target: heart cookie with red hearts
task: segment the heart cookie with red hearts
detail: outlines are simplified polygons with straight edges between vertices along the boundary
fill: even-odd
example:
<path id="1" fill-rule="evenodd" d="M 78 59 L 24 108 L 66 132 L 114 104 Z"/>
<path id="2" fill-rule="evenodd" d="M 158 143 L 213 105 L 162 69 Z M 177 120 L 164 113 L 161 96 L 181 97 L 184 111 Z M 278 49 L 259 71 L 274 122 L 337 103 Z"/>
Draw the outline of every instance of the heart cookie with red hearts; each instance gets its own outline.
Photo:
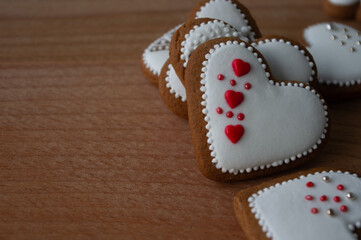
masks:
<path id="1" fill-rule="evenodd" d="M 208 178 L 219 181 L 242 180 L 262 176 L 293 167 L 313 158 L 325 141 L 328 134 L 328 114 L 325 102 L 315 89 L 302 82 L 280 80 L 274 77 L 266 60 L 260 52 L 253 46 L 236 38 L 221 38 L 209 41 L 196 49 L 189 60 L 185 76 L 189 122 L 199 167 L 202 173 Z"/>
<path id="2" fill-rule="evenodd" d="M 337 169 L 321 168 L 317 168 L 306 171 L 284 176 L 280 178 L 269 180 L 262 184 L 245 189 L 238 193 L 234 200 L 234 207 L 236 215 L 248 239 L 266 240 L 266 239 L 289 240 L 317 239 L 350 240 L 359 239 L 356 234 L 361 234 L 361 179 L 355 174 Z"/>

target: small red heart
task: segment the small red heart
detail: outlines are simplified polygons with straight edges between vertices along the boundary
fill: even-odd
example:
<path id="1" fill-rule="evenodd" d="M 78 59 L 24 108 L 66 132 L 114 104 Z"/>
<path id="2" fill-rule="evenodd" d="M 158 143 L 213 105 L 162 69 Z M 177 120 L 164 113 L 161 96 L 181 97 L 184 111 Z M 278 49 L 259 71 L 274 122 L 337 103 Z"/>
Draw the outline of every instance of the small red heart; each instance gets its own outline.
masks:
<path id="1" fill-rule="evenodd" d="M 251 68 L 249 63 L 247 62 L 245 62 L 240 59 L 235 59 L 234 61 L 233 59 L 232 65 L 234 72 L 237 77 L 240 77 L 245 75 L 248 74 Z"/>
<path id="2" fill-rule="evenodd" d="M 233 144 L 235 144 L 240 140 L 244 133 L 244 129 L 242 125 L 238 125 L 232 126 L 234 125 L 227 125 L 225 129 L 225 133 L 226 135 Z"/>
<path id="3" fill-rule="evenodd" d="M 225 93 L 225 97 L 228 104 L 232 109 L 236 107 L 243 102 L 244 98 L 244 95 L 240 92 L 236 92 L 232 90 L 227 90 Z"/>

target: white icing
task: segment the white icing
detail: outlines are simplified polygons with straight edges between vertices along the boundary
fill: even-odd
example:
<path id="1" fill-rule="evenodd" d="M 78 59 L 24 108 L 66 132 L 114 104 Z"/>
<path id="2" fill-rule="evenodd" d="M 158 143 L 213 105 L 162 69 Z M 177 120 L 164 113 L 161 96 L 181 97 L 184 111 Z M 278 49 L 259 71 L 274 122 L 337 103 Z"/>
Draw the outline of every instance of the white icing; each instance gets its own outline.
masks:
<path id="1" fill-rule="evenodd" d="M 350 231 L 356 227 L 361 227 L 361 181 L 357 176 L 346 173 L 329 171 L 331 172 L 326 172 L 318 173 L 287 181 L 262 190 L 248 199 L 253 214 L 268 237 L 274 240 L 302 240 L 309 239 L 332 240 L 353 240 L 358 238 Z M 335 212 L 335 216 L 327 216 L 326 211 L 332 208 Z M 341 205 L 345 205 L 349 208 L 347 212 L 342 212 L 339 210 Z M 355 199 L 351 200 L 346 197 L 348 192 L 354 193 Z M 343 191 L 339 191 L 336 187 L 338 184 L 342 184 L 346 187 Z M 314 182 L 315 186 L 311 188 L 306 187 L 306 183 L 310 181 Z M 339 196 L 342 200 L 338 203 L 333 201 L 333 196 Z M 324 175 L 330 177 L 330 182 L 325 182 L 321 180 Z M 325 195 L 329 198 L 324 202 L 320 202 L 319 197 Z M 310 195 L 315 198 L 310 201 L 305 199 L 305 195 Z M 310 213 L 312 208 L 317 208 L 319 212 L 315 214 Z"/>
<path id="2" fill-rule="evenodd" d="M 345 25 L 337 23 L 321 23 L 305 29 L 304 34 L 305 39 L 310 45 L 309 49 L 317 65 L 319 82 L 328 84 L 332 84 L 342 86 L 348 86 L 357 84 L 361 84 L 361 34 L 355 29 Z M 339 44 L 342 40 L 343 45 Z"/>
<path id="3" fill-rule="evenodd" d="M 184 87 L 177 75 L 172 65 L 170 64 L 169 63 L 168 68 L 167 75 L 165 79 L 166 83 L 166 87 L 170 89 L 170 93 L 174 94 L 176 98 L 180 97 L 182 101 L 185 102 L 187 98 L 186 97 L 186 92 Z"/>
<path id="4" fill-rule="evenodd" d="M 157 39 L 148 46 L 143 53 L 143 60 L 144 64 L 154 75 L 159 76 L 162 67 L 169 57 L 169 45 L 172 37 L 175 32 L 179 27 L 180 26 L 177 26 L 169 31 L 159 38 Z"/>
<path id="5" fill-rule="evenodd" d="M 181 59 L 184 60 L 184 67 L 186 67 L 188 61 L 191 54 L 197 47 L 203 43 L 212 39 L 223 37 L 237 37 L 241 36 L 241 39 L 248 40 L 242 36 L 232 27 L 228 24 L 222 21 L 218 20 L 214 20 L 206 23 L 201 23 L 200 26 L 196 25 L 190 30 L 188 34 L 185 35 L 185 40 L 180 44 L 182 45 L 181 52 L 182 52 Z"/>
<path id="6" fill-rule="evenodd" d="M 169 57 L 169 50 L 160 50 L 156 51 L 145 51 L 143 57 L 144 57 L 143 60 L 148 64 L 146 65 L 155 75 L 159 76 L 161 69 Z"/>
<path id="7" fill-rule="evenodd" d="M 227 44 L 216 45 L 206 56 L 205 66 L 202 70 L 201 91 L 205 93 L 202 95 L 206 125 L 208 130 L 207 141 L 210 145 L 212 160 L 216 167 L 224 172 L 228 171 L 234 174 L 276 166 L 293 161 L 313 151 L 321 143 L 325 136 L 328 121 L 326 107 L 324 101 L 320 99 L 318 94 L 308 86 L 303 89 L 304 84 L 278 83 L 268 79 L 269 74 L 263 68 L 267 66 L 262 63 L 262 59 L 255 57 L 252 47 L 245 48 L 245 43 L 232 42 L 228 41 Z M 242 92 L 244 96 L 244 102 L 232 110 L 235 116 L 231 119 L 226 117 L 225 113 L 231 110 L 225 99 L 224 94 L 227 90 Z M 244 135 L 236 144 L 232 144 L 225 134 L 225 126 L 230 125 L 236 125 L 241 124 L 245 130 Z M 232 68 L 232 61 L 239 58 L 250 64 L 252 69 L 248 74 L 242 77 L 236 77 Z M 236 116 L 240 113 L 245 113 L 245 120 L 239 121 Z M 243 87 L 246 82 L 252 83 L 252 88 L 248 91 Z M 237 86 L 231 87 L 229 82 L 232 78 L 237 81 Z M 218 74 L 223 74 L 226 78 L 221 82 L 217 78 Z M 220 115 L 216 111 L 217 107 L 222 107 L 224 113 Z"/>
<path id="8" fill-rule="evenodd" d="M 313 74 L 315 73 L 313 69 L 313 62 L 310 62 L 310 59 L 305 55 L 304 50 L 302 53 L 299 49 L 299 46 L 293 45 L 288 41 L 272 39 L 271 41 L 267 39 L 264 43 L 263 41 L 253 44 L 252 45 L 261 53 L 268 63 L 270 67 L 271 71 L 273 75 L 277 80 L 286 81 L 298 81 L 307 83 L 313 80 Z"/>
<path id="9" fill-rule="evenodd" d="M 212 18 L 221 20 L 228 23 L 235 28 L 245 36 L 252 40 L 256 39 L 255 38 L 255 34 L 252 29 L 244 13 L 242 13 L 240 9 L 238 9 L 237 5 L 232 3 L 230 0 L 210 0 L 203 6 L 201 8 L 196 14 L 196 18 Z"/>
<path id="10" fill-rule="evenodd" d="M 356 4 L 356 3 L 360 1 L 358 0 L 327 0 L 331 3 L 335 5 L 340 5 L 344 6 Z"/>

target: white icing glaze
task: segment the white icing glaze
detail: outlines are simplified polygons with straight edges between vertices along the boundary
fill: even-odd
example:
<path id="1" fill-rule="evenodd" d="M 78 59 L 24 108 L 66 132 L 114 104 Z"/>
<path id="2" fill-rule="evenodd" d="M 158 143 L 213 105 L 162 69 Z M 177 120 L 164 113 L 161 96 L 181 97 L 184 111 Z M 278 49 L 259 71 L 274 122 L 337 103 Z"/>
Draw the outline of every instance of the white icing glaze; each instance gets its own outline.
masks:
<path id="1" fill-rule="evenodd" d="M 198 46 L 207 41 L 213 39 L 223 37 L 239 37 L 244 40 L 248 40 L 242 36 L 232 27 L 228 24 L 222 21 L 218 20 L 214 20 L 206 23 L 201 23 L 198 27 L 198 25 L 194 26 L 189 32 L 190 33 L 185 34 L 185 40 L 181 43 L 182 47 L 181 50 L 182 54 L 181 55 L 181 59 L 184 60 L 184 67 L 186 67 L 188 61 L 191 54 Z"/>
<path id="2" fill-rule="evenodd" d="M 288 41 L 274 39 L 270 40 L 266 39 L 264 42 L 262 41 L 252 44 L 261 53 L 268 63 L 270 67 L 271 71 L 273 75 L 277 80 L 286 81 L 298 81 L 307 83 L 313 80 L 313 76 L 315 72 L 313 68 L 314 67 L 314 63 L 310 61 L 309 57 L 305 56 L 305 52 L 299 49 L 299 46 L 295 45 Z"/>
<path id="3" fill-rule="evenodd" d="M 361 84 L 361 35 L 357 30 L 345 25 L 337 23 L 321 23 L 305 29 L 304 34 L 305 39 L 310 45 L 309 49 L 317 65 L 319 82 L 323 83 L 344 86 L 349 86 L 357 84 Z"/>
<path id="4" fill-rule="evenodd" d="M 206 126 L 208 130 L 207 141 L 210 145 L 212 160 L 216 167 L 224 172 L 228 172 L 236 174 L 261 169 L 278 166 L 295 160 L 310 153 L 322 143 L 328 128 L 327 107 L 314 90 L 302 83 L 278 83 L 268 79 L 269 75 L 264 69 L 266 65 L 262 63 L 262 58 L 257 58 L 253 52 L 253 47 L 244 48 L 245 43 L 241 43 L 228 41 L 227 44 L 223 43 L 215 45 L 206 56 L 207 61 L 203 62 L 201 86 L 203 102 L 201 103 L 204 107 L 202 111 L 205 115 Z M 233 109 L 235 117 L 227 118 L 224 113 L 231 110 L 225 100 L 224 93 L 231 89 L 244 94 L 244 102 Z M 232 144 L 225 134 L 225 126 L 230 125 L 236 125 L 241 124 L 245 130 L 244 135 L 236 144 Z M 232 61 L 239 58 L 250 64 L 252 69 L 248 74 L 242 77 L 236 77 L 232 69 Z M 238 113 L 245 113 L 245 119 L 241 122 L 236 117 Z M 252 83 L 252 88 L 248 91 L 243 87 L 246 82 Z M 229 83 L 232 78 L 239 82 L 232 88 Z M 216 112 L 216 107 L 220 107 L 225 111 L 221 115 Z M 223 74 L 226 78 L 221 82 L 217 78 L 218 74 Z"/>
<path id="5" fill-rule="evenodd" d="M 355 4 L 361 0 L 327 0 L 331 3 L 335 5 L 339 5 L 344 6 L 351 5 Z"/>
<path id="6" fill-rule="evenodd" d="M 255 34 L 252 30 L 252 28 L 249 24 L 244 13 L 242 13 L 240 9 L 238 9 L 237 5 L 232 3 L 230 0 L 210 0 L 203 6 L 200 9 L 196 14 L 196 18 L 212 18 L 221 20 L 228 23 L 235 28 L 246 37 L 252 40 L 256 39 L 255 38 Z"/>
<path id="7" fill-rule="evenodd" d="M 357 176 L 347 173 L 329 171 L 329 172 L 316 173 L 279 183 L 269 188 L 264 189 L 253 195 L 248 200 L 251 211 L 255 216 L 266 235 L 274 240 L 302 240 L 309 239 L 332 240 L 353 240 L 358 238 L 351 231 L 356 227 L 361 228 L 361 181 Z M 348 192 L 352 192 L 355 196 L 355 200 L 351 200 L 346 197 Z M 325 213 L 329 209 L 335 210 L 335 216 L 329 216 Z M 341 205 L 348 206 L 348 212 L 342 212 L 339 210 Z M 339 191 L 336 187 L 338 184 L 342 184 L 346 187 L 343 191 Z M 311 181 L 316 185 L 311 188 L 306 187 L 306 183 Z M 337 203 L 332 200 L 334 196 L 339 196 L 342 200 Z M 318 199 L 325 194 L 329 199 L 323 202 Z M 331 180 L 328 182 L 322 181 L 322 176 L 328 176 Z M 309 194 L 315 198 L 309 201 L 304 198 Z M 313 215 L 310 210 L 317 207 L 318 213 Z"/>
<path id="8" fill-rule="evenodd" d="M 157 39 L 148 46 L 143 53 L 143 60 L 144 64 L 154 75 L 159 76 L 162 67 L 169 57 L 169 45 L 172 37 L 175 32 L 180 26 L 177 26 L 169 31 L 159 38 Z"/>
<path id="9" fill-rule="evenodd" d="M 174 94 L 176 98 L 181 98 L 182 101 L 185 102 L 187 98 L 186 97 L 186 92 L 184 87 L 177 75 L 172 65 L 170 64 L 169 63 L 168 68 L 167 75 L 165 79 L 166 83 L 166 87 L 170 89 L 170 93 Z"/>

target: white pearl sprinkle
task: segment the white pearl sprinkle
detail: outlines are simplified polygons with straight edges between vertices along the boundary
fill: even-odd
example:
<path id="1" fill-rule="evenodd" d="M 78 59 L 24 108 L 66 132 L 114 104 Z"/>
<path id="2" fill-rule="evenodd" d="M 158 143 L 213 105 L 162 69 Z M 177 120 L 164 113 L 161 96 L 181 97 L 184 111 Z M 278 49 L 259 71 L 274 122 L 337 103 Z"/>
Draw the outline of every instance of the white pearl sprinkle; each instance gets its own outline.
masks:
<path id="1" fill-rule="evenodd" d="M 332 24 L 328 23 L 330 24 L 326 24 L 326 29 L 330 31 L 331 29 L 332 31 Z"/>

